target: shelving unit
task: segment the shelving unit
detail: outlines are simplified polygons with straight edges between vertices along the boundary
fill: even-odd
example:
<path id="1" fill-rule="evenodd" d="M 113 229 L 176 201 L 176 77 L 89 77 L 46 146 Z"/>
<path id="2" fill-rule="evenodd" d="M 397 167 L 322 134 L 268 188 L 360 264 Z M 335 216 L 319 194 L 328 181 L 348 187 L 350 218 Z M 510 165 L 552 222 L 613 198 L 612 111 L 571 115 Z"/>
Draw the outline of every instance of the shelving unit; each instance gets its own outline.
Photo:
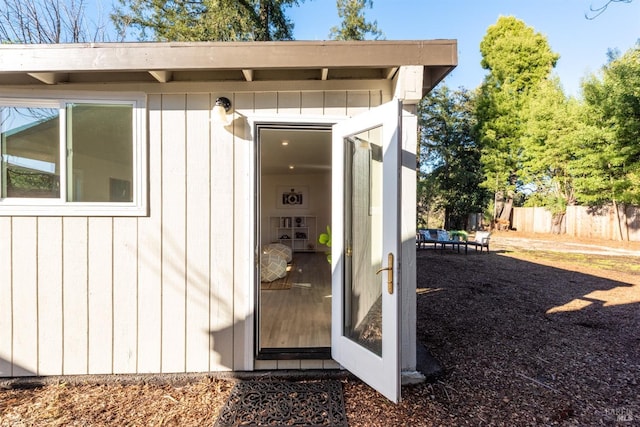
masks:
<path id="1" fill-rule="evenodd" d="M 316 250 L 317 246 L 317 229 L 316 231 L 317 222 L 315 216 L 294 216 L 280 216 L 270 217 L 270 222 L 271 238 L 272 242 L 277 242 L 290 246 L 294 252 L 312 252 Z"/>

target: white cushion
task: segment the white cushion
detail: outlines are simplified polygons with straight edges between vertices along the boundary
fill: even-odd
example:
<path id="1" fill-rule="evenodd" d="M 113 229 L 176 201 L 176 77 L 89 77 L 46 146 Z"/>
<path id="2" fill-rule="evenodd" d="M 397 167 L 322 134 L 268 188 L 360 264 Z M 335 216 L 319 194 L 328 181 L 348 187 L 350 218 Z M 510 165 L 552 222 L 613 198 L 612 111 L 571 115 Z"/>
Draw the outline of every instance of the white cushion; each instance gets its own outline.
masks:
<path id="1" fill-rule="evenodd" d="M 263 253 L 261 257 L 261 282 L 270 282 L 283 277 L 286 275 L 287 267 L 287 261 L 283 257 L 276 255 L 265 253 Z"/>
<path id="2" fill-rule="evenodd" d="M 287 263 L 292 261 L 292 250 L 289 246 L 279 243 L 273 243 L 266 245 L 263 249 L 263 253 L 266 254 L 277 255 L 285 259 Z"/>

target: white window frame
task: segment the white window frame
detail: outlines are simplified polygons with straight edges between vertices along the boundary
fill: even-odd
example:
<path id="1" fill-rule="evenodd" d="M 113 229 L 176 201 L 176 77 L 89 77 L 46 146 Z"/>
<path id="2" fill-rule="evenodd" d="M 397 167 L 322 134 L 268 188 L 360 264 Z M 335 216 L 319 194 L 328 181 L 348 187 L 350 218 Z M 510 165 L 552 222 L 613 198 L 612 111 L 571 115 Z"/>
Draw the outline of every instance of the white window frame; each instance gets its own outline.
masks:
<path id="1" fill-rule="evenodd" d="M 146 96 L 129 94 L 123 95 L 98 93 L 69 96 L 58 96 L 28 97 L 22 96 L 10 97 L 0 96 L 0 107 L 27 107 L 58 108 L 60 125 L 59 145 L 60 153 L 60 196 L 56 198 L 0 198 L 0 216 L 144 216 L 148 215 L 147 196 L 148 179 L 147 168 L 146 118 Z M 132 125 L 133 163 L 132 202 L 67 202 L 67 182 L 68 178 L 66 144 L 67 131 L 66 108 L 68 104 L 100 104 L 131 105 L 133 109 Z M 3 178 L 0 175 L 0 186 Z"/>

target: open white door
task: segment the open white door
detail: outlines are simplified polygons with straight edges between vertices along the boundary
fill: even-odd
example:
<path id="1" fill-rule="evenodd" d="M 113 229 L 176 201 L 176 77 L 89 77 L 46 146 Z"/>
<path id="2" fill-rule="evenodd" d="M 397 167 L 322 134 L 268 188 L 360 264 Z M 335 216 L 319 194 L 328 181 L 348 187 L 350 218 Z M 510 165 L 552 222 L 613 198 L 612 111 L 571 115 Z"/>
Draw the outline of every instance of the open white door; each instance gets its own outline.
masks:
<path id="1" fill-rule="evenodd" d="M 393 402 L 400 401 L 400 291 L 399 287 L 400 243 L 400 145 L 401 101 L 395 100 L 333 126 L 332 232 L 332 358 Z"/>

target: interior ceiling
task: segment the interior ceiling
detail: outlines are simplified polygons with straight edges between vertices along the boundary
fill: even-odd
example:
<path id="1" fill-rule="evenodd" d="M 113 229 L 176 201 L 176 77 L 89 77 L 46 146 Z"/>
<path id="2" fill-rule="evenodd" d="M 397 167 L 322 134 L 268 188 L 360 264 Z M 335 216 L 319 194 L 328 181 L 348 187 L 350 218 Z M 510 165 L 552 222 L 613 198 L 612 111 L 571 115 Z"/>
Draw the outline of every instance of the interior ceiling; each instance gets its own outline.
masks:
<path id="1" fill-rule="evenodd" d="M 331 132 L 327 130 L 295 129 L 263 129 L 260 132 L 261 169 L 263 174 L 314 174 L 328 172 L 331 168 Z M 287 145 L 282 144 L 286 141 Z"/>

